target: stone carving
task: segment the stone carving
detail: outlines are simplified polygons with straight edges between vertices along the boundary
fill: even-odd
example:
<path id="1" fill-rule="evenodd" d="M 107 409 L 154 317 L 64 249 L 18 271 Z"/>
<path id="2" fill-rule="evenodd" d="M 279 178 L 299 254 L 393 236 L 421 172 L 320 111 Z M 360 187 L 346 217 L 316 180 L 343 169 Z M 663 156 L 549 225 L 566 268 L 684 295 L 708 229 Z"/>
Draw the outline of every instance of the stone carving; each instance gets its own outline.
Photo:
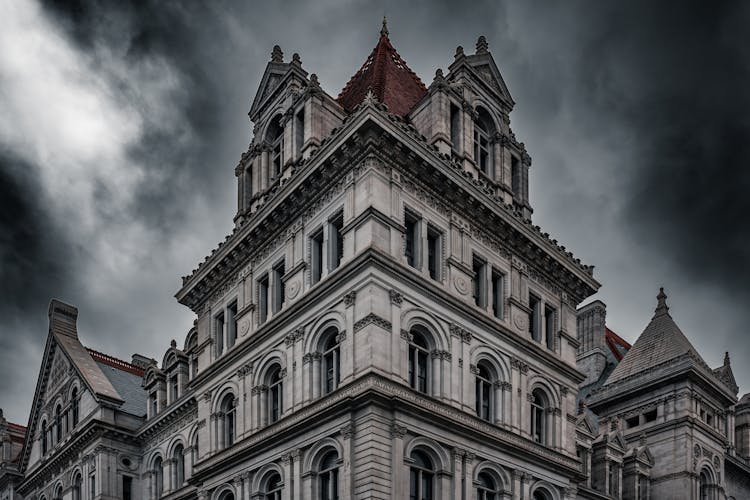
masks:
<path id="1" fill-rule="evenodd" d="M 366 316 L 358 321 L 354 325 L 354 333 L 360 330 L 369 324 L 374 324 L 389 332 L 392 328 L 391 322 L 385 319 L 380 317 L 373 313 L 371 313 Z"/>
<path id="2" fill-rule="evenodd" d="M 344 295 L 344 303 L 346 307 L 349 307 L 353 305 L 355 301 L 356 297 L 356 291 L 353 290 Z"/>
<path id="3" fill-rule="evenodd" d="M 472 334 L 467 330 L 463 328 L 456 324 L 451 324 L 449 327 L 450 334 L 453 336 L 460 337 L 463 342 L 470 343 L 472 339 Z"/>
<path id="4" fill-rule="evenodd" d="M 294 299 L 299 293 L 301 289 L 301 284 L 299 280 L 294 280 L 288 285 L 287 290 L 287 294 L 290 299 Z"/>
<path id="5" fill-rule="evenodd" d="M 513 323 L 517 330 L 522 331 L 526 331 L 528 324 L 528 319 L 526 314 L 521 311 L 514 311 L 513 316 Z"/>
<path id="6" fill-rule="evenodd" d="M 242 318 L 244 319 L 240 321 L 239 328 L 240 336 L 243 337 L 249 332 L 250 326 L 250 319 L 248 318 Z"/>
<path id="7" fill-rule="evenodd" d="M 391 426 L 391 436 L 398 439 L 403 439 L 409 430 L 404 426 L 402 426 L 394 422 Z"/>
<path id="8" fill-rule="evenodd" d="M 395 290 L 391 289 L 389 292 L 391 303 L 399 306 L 401 305 L 403 301 L 403 297 L 401 293 Z"/>
<path id="9" fill-rule="evenodd" d="M 467 279 L 460 275 L 454 277 L 453 281 L 455 289 L 462 295 L 467 295 L 470 290 L 470 285 Z"/>

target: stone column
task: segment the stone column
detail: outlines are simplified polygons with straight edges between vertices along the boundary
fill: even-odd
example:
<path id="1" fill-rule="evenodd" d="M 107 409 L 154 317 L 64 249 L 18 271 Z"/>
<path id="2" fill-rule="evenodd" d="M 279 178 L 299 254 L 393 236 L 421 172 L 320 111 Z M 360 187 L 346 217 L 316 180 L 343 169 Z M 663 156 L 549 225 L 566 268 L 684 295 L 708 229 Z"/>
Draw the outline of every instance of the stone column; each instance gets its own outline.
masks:
<path id="1" fill-rule="evenodd" d="M 303 472 L 302 467 L 302 454 L 300 449 L 295 449 L 290 452 L 292 457 L 293 477 L 292 476 L 293 484 L 293 500 L 302 500 L 302 476 Z"/>
<path id="2" fill-rule="evenodd" d="M 292 492 L 294 489 L 294 485 L 292 477 L 292 459 L 291 454 L 287 453 L 281 457 L 282 463 L 284 482 L 285 486 L 282 492 L 282 500 L 292 500 Z"/>
<path id="3" fill-rule="evenodd" d="M 242 475 L 237 475 L 237 476 L 233 478 L 232 482 L 234 487 L 235 493 L 234 499 L 238 499 L 243 498 L 243 482 Z"/>
<path id="4" fill-rule="evenodd" d="M 268 399 L 268 386 L 262 385 L 260 388 L 260 395 L 259 393 L 260 401 L 260 405 L 259 424 L 261 428 L 267 427 L 268 423 L 268 409 L 267 405 Z"/>
<path id="5" fill-rule="evenodd" d="M 346 323 L 344 332 L 341 332 L 342 340 L 340 347 L 341 358 L 340 362 L 341 378 L 341 383 L 354 378 L 356 367 L 356 342 L 354 328 L 354 320 L 356 297 L 356 292 L 352 290 L 344 296 L 345 312 L 345 319 Z"/>
<path id="6" fill-rule="evenodd" d="M 400 369 L 404 359 L 402 355 L 400 347 L 401 341 L 401 306 L 403 302 L 403 296 L 396 290 L 390 290 L 389 293 L 391 304 L 391 324 L 392 326 L 390 344 L 390 364 L 391 376 L 405 382 Z"/>
<path id="7" fill-rule="evenodd" d="M 493 402 L 494 406 L 493 413 L 493 420 L 496 425 L 501 425 L 503 421 L 503 407 L 504 397 L 503 382 L 497 381 L 493 385 Z"/>
<path id="8" fill-rule="evenodd" d="M 252 473 L 248 472 L 243 472 L 242 477 L 243 485 L 242 500 L 250 500 L 251 495 Z"/>
<path id="9" fill-rule="evenodd" d="M 473 463 L 475 459 L 475 455 L 471 452 L 467 452 L 465 456 L 464 463 L 464 474 L 463 478 L 464 490 L 464 494 L 463 498 L 467 500 L 473 499 L 473 491 L 474 487 L 473 482 Z"/>
<path id="10" fill-rule="evenodd" d="M 343 498 L 354 498 L 354 485 L 352 479 L 353 461 L 352 438 L 355 432 L 355 428 L 353 423 L 349 423 L 340 429 L 343 441 L 342 451 L 343 457 L 343 462 L 339 476 L 340 483 L 339 486 Z"/>
<path id="11" fill-rule="evenodd" d="M 463 465 L 463 461 L 466 454 L 465 450 L 458 448 L 454 448 L 452 452 L 453 462 L 453 470 L 454 484 L 453 493 L 451 497 L 455 499 L 461 499 L 463 486 L 462 481 L 464 474 Z"/>
<path id="12" fill-rule="evenodd" d="M 513 410 L 512 403 L 513 387 L 511 383 L 506 381 L 501 383 L 502 390 L 503 406 L 503 418 L 502 423 L 507 426 L 513 426 L 513 417 L 512 419 Z"/>
<path id="13" fill-rule="evenodd" d="M 313 400 L 317 400 L 320 396 L 321 390 L 321 362 L 322 356 L 320 352 L 313 352 L 312 355 L 312 396 Z"/>
<path id="14" fill-rule="evenodd" d="M 406 498 L 408 495 L 407 481 L 405 477 L 404 452 L 404 438 L 407 432 L 407 428 L 398 424 L 394 421 L 391 426 L 392 447 L 391 484 L 391 498 L 397 499 Z"/>
<path id="15" fill-rule="evenodd" d="M 255 432 L 259 428 L 260 424 L 260 386 L 254 386 L 251 390 L 251 408 L 252 408 L 250 420 L 250 426 L 251 432 Z"/>
<path id="16" fill-rule="evenodd" d="M 307 352 L 302 358 L 303 374 L 304 372 L 305 377 L 303 381 L 303 400 L 304 404 L 309 403 L 312 399 L 312 381 L 314 377 L 313 371 L 312 354 Z"/>
<path id="17" fill-rule="evenodd" d="M 463 403 L 463 382 L 462 369 L 463 360 L 461 351 L 462 343 L 461 337 L 457 330 L 452 325 L 450 338 L 452 355 L 451 364 L 451 400 L 453 405 L 460 408 Z"/>
<path id="18" fill-rule="evenodd" d="M 432 396 L 436 398 L 440 398 L 440 388 L 441 368 L 440 351 L 434 349 L 431 353 L 431 383 L 432 387 L 429 389 Z"/>

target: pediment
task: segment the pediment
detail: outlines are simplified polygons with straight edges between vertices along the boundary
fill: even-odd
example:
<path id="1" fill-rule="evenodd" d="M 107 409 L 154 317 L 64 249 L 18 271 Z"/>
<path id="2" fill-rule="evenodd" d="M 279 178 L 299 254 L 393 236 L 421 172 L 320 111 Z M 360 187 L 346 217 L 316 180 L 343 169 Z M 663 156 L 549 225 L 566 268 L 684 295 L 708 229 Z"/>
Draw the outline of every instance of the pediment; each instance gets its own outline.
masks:
<path id="1" fill-rule="evenodd" d="M 464 57 L 456 67 L 451 67 L 451 72 L 457 71 L 461 65 L 465 65 L 469 70 L 471 74 L 485 84 L 495 93 L 500 97 L 502 101 L 511 108 L 516 105 L 503 78 L 491 54 L 487 53 L 468 56 Z"/>
<path id="2" fill-rule="evenodd" d="M 597 433 L 594 426 L 590 421 L 587 415 L 583 414 L 578 417 L 576 424 L 576 429 L 585 433 L 591 434 L 592 435 L 596 435 Z"/>
<path id="3" fill-rule="evenodd" d="M 637 459 L 642 461 L 648 463 L 648 465 L 653 467 L 654 463 L 654 458 L 648 447 L 646 446 L 640 448 L 637 455 Z"/>
<path id="4" fill-rule="evenodd" d="M 608 441 L 610 445 L 614 445 L 618 447 L 624 451 L 628 448 L 623 437 L 620 432 L 610 433 Z"/>
<path id="5" fill-rule="evenodd" d="M 258 114 L 269 97 L 273 94 L 286 78 L 290 72 L 296 75 L 304 82 L 307 77 L 307 72 L 302 69 L 298 64 L 275 62 L 269 62 L 261 79 L 259 86 L 252 103 L 249 113 L 251 120 Z"/>

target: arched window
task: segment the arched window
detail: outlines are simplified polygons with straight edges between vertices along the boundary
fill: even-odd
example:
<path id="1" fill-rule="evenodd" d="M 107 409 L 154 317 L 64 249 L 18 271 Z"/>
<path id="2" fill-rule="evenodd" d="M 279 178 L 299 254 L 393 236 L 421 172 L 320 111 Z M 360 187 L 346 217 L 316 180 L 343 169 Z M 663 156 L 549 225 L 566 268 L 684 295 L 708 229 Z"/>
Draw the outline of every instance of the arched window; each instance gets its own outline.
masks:
<path id="1" fill-rule="evenodd" d="M 219 495 L 218 500 L 233 500 L 235 499 L 234 495 L 230 490 L 229 492 L 228 490 L 223 492 Z"/>
<path id="2" fill-rule="evenodd" d="M 77 426 L 79 419 L 79 408 L 78 393 L 78 389 L 74 388 L 71 394 L 71 400 L 72 426 Z"/>
<path id="3" fill-rule="evenodd" d="M 269 174 L 269 180 L 274 179 L 280 175 L 283 165 L 283 152 L 284 148 L 283 139 L 283 127 L 281 123 L 282 115 L 278 115 L 273 118 L 266 132 L 266 141 L 269 145 L 271 149 L 271 155 L 269 165 L 270 169 Z"/>
<path id="4" fill-rule="evenodd" d="M 714 500 L 712 484 L 713 483 L 711 474 L 708 470 L 704 468 L 701 472 L 699 478 L 699 496 L 700 500 Z"/>
<path id="5" fill-rule="evenodd" d="M 537 388 L 532 392 L 531 405 L 531 415 L 530 430 L 534 441 L 543 444 L 547 444 L 548 437 L 547 434 L 547 411 L 549 407 L 548 399 L 546 395 L 541 389 Z"/>
<path id="6" fill-rule="evenodd" d="M 428 391 L 430 374 L 429 373 L 429 345 L 425 334 L 421 330 L 421 328 L 413 328 L 411 332 L 411 339 L 409 343 L 409 380 L 410 386 L 420 392 L 427 393 Z"/>
<path id="7" fill-rule="evenodd" d="M 433 500 L 434 484 L 434 466 L 428 456 L 422 451 L 416 450 L 411 453 L 412 462 L 410 470 L 410 500 Z"/>
<path id="8" fill-rule="evenodd" d="M 479 417 L 487 421 L 492 421 L 493 405 L 493 386 L 495 377 L 491 368 L 486 362 L 480 362 L 477 368 L 475 385 L 476 399 L 476 412 Z"/>
<path id="9" fill-rule="evenodd" d="M 283 406 L 283 387 L 281 373 L 281 367 L 276 365 L 271 368 L 267 376 L 268 394 L 268 419 L 269 423 L 273 423 L 279 420 Z"/>
<path id="10" fill-rule="evenodd" d="M 157 457 L 154 461 L 153 473 L 154 479 L 153 478 L 154 492 L 154 498 L 160 498 L 163 493 L 163 463 L 161 457 Z"/>
<path id="11" fill-rule="evenodd" d="M 324 389 L 323 393 L 327 394 L 335 390 L 338 386 L 340 379 L 340 346 L 337 328 L 329 328 L 324 336 L 323 353 L 323 360 L 322 367 L 323 371 Z"/>
<path id="12" fill-rule="evenodd" d="M 318 472 L 319 490 L 319 496 L 320 500 L 339 500 L 338 463 L 338 452 L 331 450 L 322 458 Z"/>
<path id="13" fill-rule="evenodd" d="M 196 431 L 192 441 L 191 452 L 191 461 L 193 468 L 198 461 L 199 455 L 199 447 L 198 432 Z"/>
<path id="14" fill-rule="evenodd" d="M 276 472 L 271 472 L 267 477 L 264 482 L 263 493 L 265 494 L 264 499 L 267 500 L 281 500 L 282 496 L 283 486 L 280 475 Z"/>
<path id="15" fill-rule="evenodd" d="M 534 491 L 532 498 L 534 500 L 553 500 L 553 498 L 551 494 L 544 488 L 539 488 Z"/>
<path id="16" fill-rule="evenodd" d="M 225 396 L 221 404 L 221 410 L 223 417 L 223 427 L 222 431 L 223 445 L 224 448 L 230 447 L 234 443 L 235 435 L 235 400 L 234 395 L 230 393 Z"/>
<path id="17" fill-rule="evenodd" d="M 499 500 L 501 497 L 502 488 L 499 487 L 498 481 L 488 472 L 480 472 L 477 479 L 477 500 Z"/>
<path id="18" fill-rule="evenodd" d="M 178 488 L 182 486 L 185 480 L 185 471 L 184 448 L 180 443 L 175 448 L 173 452 L 173 472 L 174 488 Z"/>
<path id="19" fill-rule="evenodd" d="M 82 478 L 80 474 L 76 474 L 73 480 L 72 485 L 72 500 L 81 500 Z"/>
<path id="20" fill-rule="evenodd" d="M 47 422 L 43 421 L 41 425 L 41 439 L 42 455 L 46 455 L 48 450 L 48 433 Z"/>
<path id="21" fill-rule="evenodd" d="M 55 422 L 55 442 L 59 442 L 61 440 L 63 432 L 62 421 L 62 409 L 61 405 L 57 405 L 55 409 L 55 416 L 54 414 Z"/>
<path id="22" fill-rule="evenodd" d="M 492 176 L 492 151 L 490 141 L 491 136 L 495 130 L 493 121 L 488 112 L 483 108 L 478 108 L 478 117 L 474 124 L 474 158 L 477 168 L 486 175 Z"/>
<path id="23" fill-rule="evenodd" d="M 61 485 L 58 485 L 55 490 L 54 499 L 57 500 L 62 500 L 63 496 L 63 492 L 62 487 Z"/>

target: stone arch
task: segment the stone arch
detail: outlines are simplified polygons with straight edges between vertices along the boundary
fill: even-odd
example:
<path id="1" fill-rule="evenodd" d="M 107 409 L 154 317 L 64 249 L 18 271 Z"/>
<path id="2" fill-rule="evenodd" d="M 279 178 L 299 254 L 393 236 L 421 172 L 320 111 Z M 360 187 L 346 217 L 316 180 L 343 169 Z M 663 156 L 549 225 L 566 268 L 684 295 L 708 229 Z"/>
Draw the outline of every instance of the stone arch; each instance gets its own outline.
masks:
<path id="1" fill-rule="evenodd" d="M 251 490 L 254 494 L 260 491 L 263 484 L 267 479 L 271 472 L 277 472 L 281 478 L 282 483 L 286 483 L 283 468 L 278 465 L 275 461 L 264 465 L 256 471 L 253 478 Z"/>
<path id="2" fill-rule="evenodd" d="M 286 353 L 278 349 L 274 349 L 262 357 L 260 361 L 256 364 L 257 368 L 254 373 L 253 386 L 262 385 L 266 378 L 270 367 L 275 364 L 279 364 L 283 371 L 286 367 Z"/>
<path id="3" fill-rule="evenodd" d="M 450 470 L 451 463 L 450 458 L 444 447 L 432 439 L 418 435 L 409 441 L 404 448 L 404 454 L 403 461 L 409 462 L 411 455 L 414 450 L 419 450 L 425 452 L 433 461 L 437 470 L 436 472 L 441 470 L 445 471 Z"/>
<path id="4" fill-rule="evenodd" d="M 449 336 L 441 325 L 439 321 L 427 312 L 422 309 L 412 308 L 401 313 L 401 324 L 403 329 L 409 331 L 416 326 L 420 326 L 424 328 L 431 334 L 433 343 L 430 349 L 449 350 L 450 344 L 450 340 Z"/>
<path id="5" fill-rule="evenodd" d="M 232 494 L 235 500 L 238 500 L 238 495 L 233 486 L 229 483 L 224 483 L 216 488 L 213 493 L 211 497 L 212 500 L 218 500 L 227 492 Z"/>
<path id="6" fill-rule="evenodd" d="M 540 389 L 545 393 L 549 400 L 550 406 L 554 408 L 561 408 L 561 402 L 559 393 L 551 383 L 545 378 L 540 375 L 534 375 L 529 377 L 527 388 L 527 394 L 532 394 L 533 390 Z"/>
<path id="7" fill-rule="evenodd" d="M 166 451 L 166 456 L 171 458 L 173 456 L 175 449 L 178 445 L 182 445 L 184 451 L 189 446 L 186 441 L 182 434 L 178 434 L 172 438 L 169 442 L 166 448 L 167 452 Z"/>
<path id="8" fill-rule="evenodd" d="M 509 369 L 501 353 L 498 351 L 486 345 L 479 345 L 474 347 L 470 351 L 470 358 L 473 364 L 478 366 L 481 361 L 486 361 L 494 368 L 499 382 L 510 382 L 511 378 Z"/>
<path id="9" fill-rule="evenodd" d="M 486 100 L 481 97 L 477 96 L 472 101 L 472 107 L 478 114 L 482 111 L 486 114 L 486 118 L 488 118 L 494 130 L 489 131 L 492 132 L 499 131 L 502 120 L 500 116 L 498 116 L 493 107 Z"/>
<path id="10" fill-rule="evenodd" d="M 327 437 L 317 442 L 306 452 L 303 464 L 303 470 L 305 473 L 316 470 L 320 459 L 324 455 L 327 450 L 332 449 L 336 451 L 341 460 L 343 456 L 343 447 L 337 440 L 331 437 Z"/>
<path id="11" fill-rule="evenodd" d="M 82 392 L 80 380 L 76 377 L 72 379 L 66 392 L 66 401 L 72 401 L 72 394 L 74 389 L 77 389 L 77 394 L 79 398 Z"/>
<path id="12" fill-rule="evenodd" d="M 474 468 L 472 476 L 473 481 L 477 483 L 480 472 L 489 472 L 495 479 L 499 481 L 502 487 L 502 491 L 506 493 L 510 493 L 512 489 L 512 480 L 507 471 L 497 464 L 490 461 L 486 460 L 477 464 Z"/>
<path id="13" fill-rule="evenodd" d="M 312 352 L 316 351 L 322 335 L 329 327 L 334 326 L 340 331 L 345 331 L 346 320 L 345 319 L 344 314 L 339 311 L 330 310 L 314 321 L 310 327 L 304 341 L 304 352 Z"/>
<path id="14" fill-rule="evenodd" d="M 256 136 L 262 138 L 262 142 L 268 142 L 268 136 L 271 131 L 272 127 L 276 125 L 276 120 L 282 121 L 284 116 L 285 111 L 283 106 L 279 105 L 279 106 L 268 114 L 268 119 L 264 124 L 261 133 Z M 283 134 L 283 124 L 280 124 L 282 131 L 281 133 Z"/>
<path id="15" fill-rule="evenodd" d="M 536 493 L 541 492 L 547 495 L 549 500 L 562 500 L 559 489 L 546 481 L 542 480 L 538 480 L 533 482 L 530 488 L 530 492 L 531 498 L 533 500 Z"/>
<path id="16" fill-rule="evenodd" d="M 197 345 L 197 339 L 198 333 L 196 327 L 192 327 L 189 331 L 186 337 L 184 345 L 184 351 L 186 352 L 190 350 L 193 345 Z"/>
<path id="17" fill-rule="evenodd" d="M 227 381 L 221 385 L 215 393 L 211 407 L 212 408 L 211 412 L 214 413 L 219 412 L 222 402 L 226 395 L 231 393 L 235 399 L 239 399 L 239 391 L 238 384 L 233 381 Z"/>

